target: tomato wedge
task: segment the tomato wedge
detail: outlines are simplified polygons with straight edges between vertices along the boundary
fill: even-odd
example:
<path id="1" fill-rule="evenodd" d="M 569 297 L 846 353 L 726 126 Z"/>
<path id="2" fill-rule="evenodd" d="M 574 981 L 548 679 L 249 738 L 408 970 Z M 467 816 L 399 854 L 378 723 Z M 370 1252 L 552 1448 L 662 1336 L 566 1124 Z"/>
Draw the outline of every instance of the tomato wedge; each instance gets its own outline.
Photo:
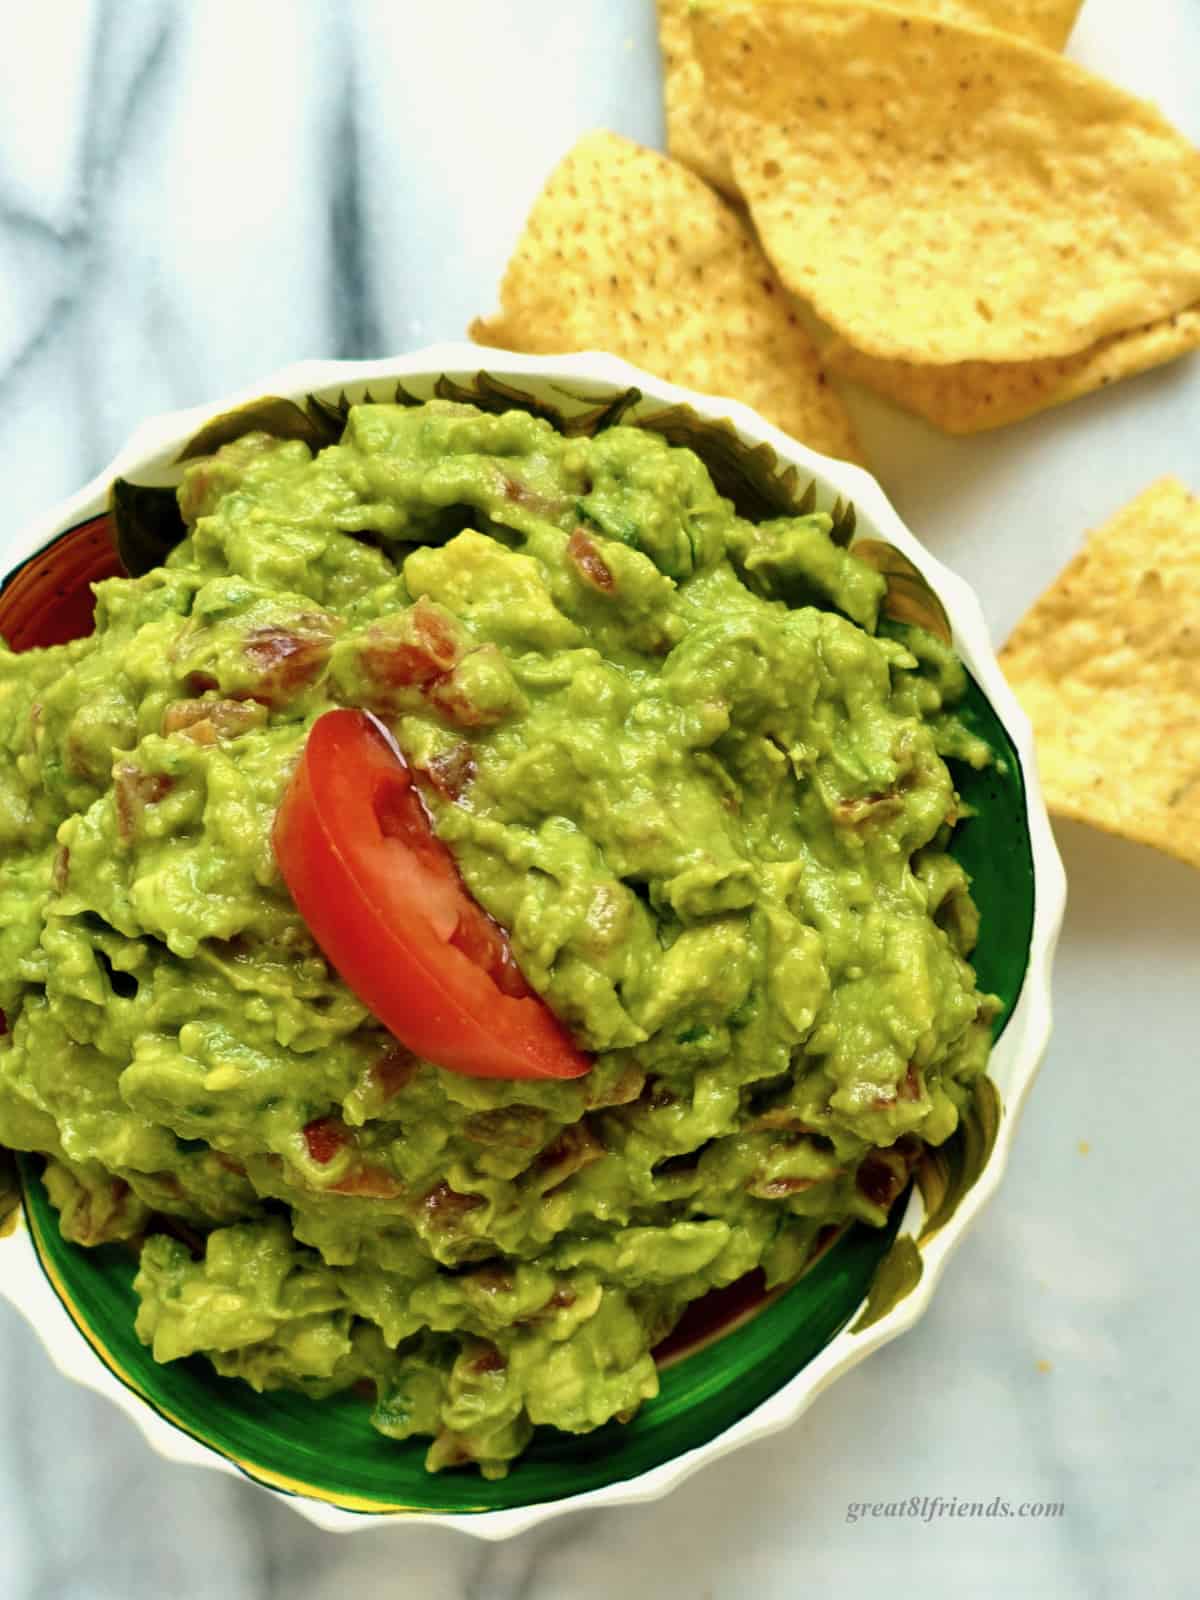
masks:
<path id="1" fill-rule="evenodd" d="M 591 1064 L 547 1006 L 528 988 L 513 958 L 507 935 L 466 892 L 448 849 L 435 837 L 404 757 L 375 718 L 358 709 L 338 709 L 323 714 L 313 726 L 276 818 L 273 837 L 276 859 L 298 909 L 316 941 L 346 983 L 380 1021 L 413 1053 L 462 1075 L 508 1079 L 571 1078 L 586 1074 Z"/>

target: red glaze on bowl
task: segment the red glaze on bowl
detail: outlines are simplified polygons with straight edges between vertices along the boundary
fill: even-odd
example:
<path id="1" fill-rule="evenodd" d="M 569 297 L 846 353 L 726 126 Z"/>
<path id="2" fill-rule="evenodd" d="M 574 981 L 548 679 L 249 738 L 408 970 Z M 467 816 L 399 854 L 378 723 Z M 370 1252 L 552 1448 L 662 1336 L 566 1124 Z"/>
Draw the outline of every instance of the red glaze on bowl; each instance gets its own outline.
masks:
<path id="1" fill-rule="evenodd" d="M 89 634 L 93 629 L 95 600 L 90 584 L 124 573 L 113 540 L 109 516 L 102 515 L 70 529 L 16 571 L 0 593 L 0 633 L 14 652 L 65 643 Z"/>

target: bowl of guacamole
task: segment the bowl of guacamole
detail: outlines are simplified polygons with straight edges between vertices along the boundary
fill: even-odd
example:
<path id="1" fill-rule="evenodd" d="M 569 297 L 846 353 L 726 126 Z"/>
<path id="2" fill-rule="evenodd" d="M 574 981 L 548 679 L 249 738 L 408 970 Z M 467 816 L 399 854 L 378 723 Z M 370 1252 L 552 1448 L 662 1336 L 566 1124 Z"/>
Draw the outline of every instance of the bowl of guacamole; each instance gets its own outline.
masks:
<path id="1" fill-rule="evenodd" d="M 148 423 L 100 478 L 24 536 L 0 601 L 0 1189 L 8 1219 L 0 1286 L 30 1317 L 63 1369 L 118 1399 L 166 1454 L 244 1471 L 329 1526 L 406 1514 L 503 1534 L 570 1505 L 646 1497 L 727 1449 L 792 1421 L 823 1384 L 918 1317 L 949 1252 L 994 1186 L 1049 1028 L 1048 971 L 1064 897 L 1023 720 L 996 667 L 977 600 L 909 535 L 866 472 L 813 454 L 737 404 L 683 392 L 607 356 L 531 358 L 449 345 L 388 362 L 296 366 L 228 402 Z"/>

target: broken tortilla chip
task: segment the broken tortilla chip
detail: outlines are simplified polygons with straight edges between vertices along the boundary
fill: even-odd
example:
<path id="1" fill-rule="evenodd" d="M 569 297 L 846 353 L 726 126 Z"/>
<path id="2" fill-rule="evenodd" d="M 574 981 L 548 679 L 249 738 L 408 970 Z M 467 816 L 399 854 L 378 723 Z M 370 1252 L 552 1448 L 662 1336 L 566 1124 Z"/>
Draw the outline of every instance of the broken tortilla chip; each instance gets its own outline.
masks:
<path id="1" fill-rule="evenodd" d="M 722 136 L 720 115 L 705 85 L 703 72 L 693 46 L 689 18 L 692 0 L 657 0 L 668 148 L 670 153 L 729 196 L 737 196 L 737 185 Z M 986 27 L 1012 34 L 1051 49 L 1062 49 L 1073 27 L 1083 0 L 908 0 L 903 9 L 911 15 L 924 15 Z M 759 4 L 774 4 L 780 0 L 755 0 Z"/>
<path id="2" fill-rule="evenodd" d="M 1107 336 L 1160 320 L 1200 300 L 1200 155 L 1156 110 L 1056 54 L 999 33 L 914 16 L 859 0 L 804 0 L 803 4 L 748 5 L 737 0 L 704 0 L 689 15 L 707 87 L 718 103 L 734 173 L 768 255 L 788 288 L 807 299 L 837 333 L 871 356 L 929 364 L 1024 361 L 1073 355 Z"/>
<path id="3" fill-rule="evenodd" d="M 1169 477 L 1154 484 L 1097 531 L 1017 627 L 1001 655 L 1001 665 L 1033 723 L 1043 787 L 1050 811 L 1156 847 L 1200 867 L 1200 499 Z"/>
<path id="4" fill-rule="evenodd" d="M 500 314 L 472 322 L 470 336 L 480 343 L 529 353 L 559 353 L 591 349 L 610 351 L 673 383 L 741 400 L 812 449 L 846 459 L 861 460 L 850 420 L 824 373 L 816 349 L 742 218 L 687 168 L 612 133 L 596 132 L 581 139 L 554 171 L 536 202 L 503 278 Z"/>
<path id="5" fill-rule="evenodd" d="M 1108 337 L 1076 355 L 1023 363 L 969 362 L 938 366 L 882 361 L 863 354 L 839 338 L 831 341 L 821 352 L 828 368 L 875 391 L 948 432 L 965 434 L 1012 423 L 1177 358 L 1200 347 L 1200 307 L 1199 303 L 1148 326 Z"/>

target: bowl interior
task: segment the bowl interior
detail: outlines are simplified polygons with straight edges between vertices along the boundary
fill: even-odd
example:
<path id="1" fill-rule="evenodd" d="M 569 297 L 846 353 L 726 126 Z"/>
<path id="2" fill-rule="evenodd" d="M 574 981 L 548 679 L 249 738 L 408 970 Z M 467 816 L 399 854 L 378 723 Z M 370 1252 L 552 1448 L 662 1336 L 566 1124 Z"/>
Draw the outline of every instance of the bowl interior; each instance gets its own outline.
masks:
<path id="1" fill-rule="evenodd" d="M 117 1246 L 86 1250 L 62 1240 L 34 1160 L 22 1159 L 25 1211 L 40 1265 L 73 1320 L 119 1380 L 173 1424 L 263 1483 L 360 1512 L 472 1513 L 557 1501 L 629 1479 L 706 1444 L 803 1370 L 850 1322 L 898 1229 L 905 1205 L 897 1202 L 887 1229 L 853 1228 L 839 1238 L 797 1283 L 715 1341 L 675 1361 L 661 1373 L 661 1392 L 629 1423 L 574 1438 L 543 1428 L 506 1478 L 493 1483 L 465 1473 L 426 1474 L 424 1441 L 392 1442 L 370 1428 L 368 1405 L 349 1395 L 316 1403 L 290 1393 L 259 1395 L 239 1381 L 221 1379 L 199 1358 L 159 1367 L 135 1335 L 134 1256 Z M 981 988 L 1001 997 L 995 1036 L 1002 1034 L 1020 995 L 1034 924 L 1034 875 L 1024 782 L 1018 755 L 985 695 L 972 679 L 963 716 L 999 758 L 986 772 L 955 766 L 956 784 L 970 812 L 953 837 L 952 852 L 969 871 L 982 919 L 975 964 Z M 650 421 L 680 410 L 641 403 L 626 412 L 625 420 Z M 760 449 L 747 473 L 751 492 L 761 493 L 765 466 Z M 529 379 L 543 405 L 562 401 L 561 388 Z M 818 483 L 817 504 L 831 505 L 834 497 Z"/>

